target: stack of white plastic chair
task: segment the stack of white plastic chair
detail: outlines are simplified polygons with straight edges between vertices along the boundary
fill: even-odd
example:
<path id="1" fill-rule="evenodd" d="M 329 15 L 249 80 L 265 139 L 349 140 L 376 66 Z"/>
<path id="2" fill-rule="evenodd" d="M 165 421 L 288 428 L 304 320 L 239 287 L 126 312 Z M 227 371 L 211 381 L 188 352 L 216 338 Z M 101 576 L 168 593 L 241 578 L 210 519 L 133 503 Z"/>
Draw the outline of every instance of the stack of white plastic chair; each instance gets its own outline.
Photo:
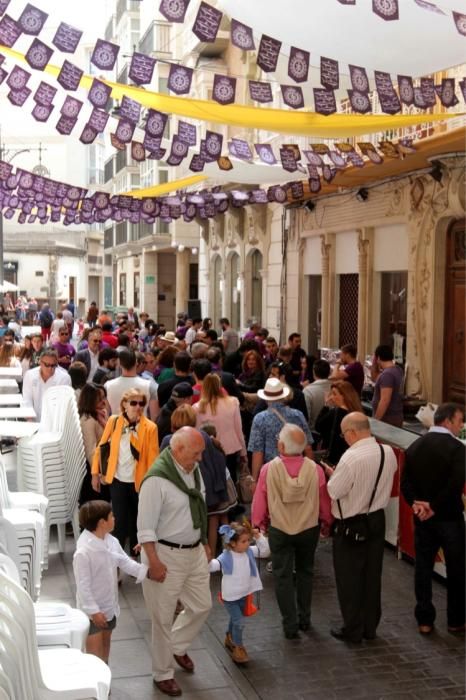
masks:
<path id="1" fill-rule="evenodd" d="M 5 652 L 0 654 L 0 671 L 8 680 L 12 689 L 12 698 L 20 700 L 77 700 L 88 698 L 104 700 L 108 697 L 111 679 L 111 671 L 105 663 L 91 654 L 84 654 L 76 649 L 37 649 L 33 604 L 26 592 L 11 579 L 0 572 L 0 651 Z"/>
<path id="2" fill-rule="evenodd" d="M 18 508 L 38 512 L 45 518 L 48 504 L 48 499 L 43 495 L 31 492 L 10 492 L 9 489 L 4 465 L 0 460 L 0 507 L 3 508 L 5 516 L 5 509 Z M 41 568 L 47 568 L 48 546 L 48 528 L 45 526 L 43 534 L 43 543 L 41 555 Z"/>
<path id="3" fill-rule="evenodd" d="M 64 603 L 55 602 L 34 602 L 35 623 L 37 643 L 40 648 L 66 647 L 84 650 L 89 628 L 89 618 L 83 612 Z M 0 551 L 0 571 L 21 586 L 18 570 L 13 559 Z"/>
<path id="4" fill-rule="evenodd" d="M 49 500 L 47 515 L 49 525 L 58 525 L 59 551 L 64 551 L 65 539 L 65 523 L 72 521 L 76 541 L 79 537 L 78 504 L 79 494 L 86 470 L 84 447 L 74 392 L 70 387 L 59 386 L 49 389 L 44 396 L 39 432 L 29 438 L 20 439 L 18 447 L 18 484 L 20 489 L 44 494 Z"/>
<path id="5" fill-rule="evenodd" d="M 19 554 L 21 575 L 24 586 L 34 600 L 38 598 L 40 591 L 44 544 L 45 518 L 39 512 L 16 508 L 3 509 L 0 504 L 0 516 L 11 524 L 15 530 Z"/>

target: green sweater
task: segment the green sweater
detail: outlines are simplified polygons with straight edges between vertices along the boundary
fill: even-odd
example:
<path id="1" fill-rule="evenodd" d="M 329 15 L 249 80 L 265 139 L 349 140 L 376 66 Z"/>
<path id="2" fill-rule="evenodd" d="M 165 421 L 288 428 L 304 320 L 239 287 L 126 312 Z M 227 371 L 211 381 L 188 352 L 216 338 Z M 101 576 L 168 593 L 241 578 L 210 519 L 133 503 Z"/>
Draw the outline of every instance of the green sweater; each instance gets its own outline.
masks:
<path id="1" fill-rule="evenodd" d="M 188 495 L 191 514 L 194 529 L 200 529 L 201 533 L 201 540 L 203 544 L 207 544 L 207 507 L 200 488 L 201 482 L 200 472 L 197 466 L 194 471 L 195 488 L 188 487 L 179 473 L 172 456 L 170 447 L 165 448 L 145 475 L 142 483 L 148 478 L 156 476 L 166 479 L 174 484 L 179 490 Z"/>

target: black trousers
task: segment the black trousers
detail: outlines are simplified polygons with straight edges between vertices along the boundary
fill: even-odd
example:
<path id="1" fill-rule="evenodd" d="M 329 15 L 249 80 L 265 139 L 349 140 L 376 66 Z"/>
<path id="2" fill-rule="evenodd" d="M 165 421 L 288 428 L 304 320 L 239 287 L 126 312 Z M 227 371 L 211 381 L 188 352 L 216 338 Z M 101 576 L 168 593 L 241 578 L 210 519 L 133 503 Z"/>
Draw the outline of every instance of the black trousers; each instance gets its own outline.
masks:
<path id="1" fill-rule="evenodd" d="M 110 485 L 110 489 L 112 508 L 115 518 L 115 527 L 112 535 L 117 538 L 123 550 L 127 539 L 129 537 L 130 555 L 134 555 L 133 549 L 137 544 L 137 525 L 138 503 L 138 494 L 135 489 L 134 483 L 122 482 L 114 478 Z"/>
<path id="2" fill-rule="evenodd" d="M 381 582 L 384 550 L 385 528 L 385 515 L 382 509 L 369 514 L 368 519 L 368 526 L 369 532 L 367 540 L 363 542 L 355 542 L 344 536 L 343 533 L 335 534 L 333 540 L 333 558 L 338 598 L 344 624 L 343 629 L 349 640 L 360 641 L 363 637 L 369 639 L 374 638 L 381 616 Z"/>
<path id="3" fill-rule="evenodd" d="M 433 625 L 436 613 L 432 600 L 432 575 L 436 554 L 441 546 L 444 552 L 447 575 L 447 625 L 453 627 L 459 627 L 465 624 L 465 524 L 463 518 L 453 521 L 437 521 L 433 518 L 423 522 L 415 518 L 415 591 L 416 599 L 415 616 L 419 625 Z"/>

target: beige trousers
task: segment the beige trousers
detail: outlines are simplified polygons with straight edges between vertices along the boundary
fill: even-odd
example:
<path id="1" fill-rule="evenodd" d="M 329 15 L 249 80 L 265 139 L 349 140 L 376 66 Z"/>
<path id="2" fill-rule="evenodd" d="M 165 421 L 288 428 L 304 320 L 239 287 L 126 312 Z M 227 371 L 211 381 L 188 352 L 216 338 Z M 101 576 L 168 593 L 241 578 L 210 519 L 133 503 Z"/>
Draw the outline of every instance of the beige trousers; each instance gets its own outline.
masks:
<path id="1" fill-rule="evenodd" d="M 176 549 L 156 543 L 157 555 L 167 568 L 167 575 L 163 584 L 145 578 L 142 584 L 145 601 L 152 620 L 152 663 L 154 680 L 159 681 L 174 678 L 174 663 L 173 654 L 183 655 L 199 632 L 210 611 L 212 605 L 207 557 L 204 548 L 201 544 L 193 549 Z M 184 609 L 173 623 L 176 606 L 178 598 L 183 603 Z"/>

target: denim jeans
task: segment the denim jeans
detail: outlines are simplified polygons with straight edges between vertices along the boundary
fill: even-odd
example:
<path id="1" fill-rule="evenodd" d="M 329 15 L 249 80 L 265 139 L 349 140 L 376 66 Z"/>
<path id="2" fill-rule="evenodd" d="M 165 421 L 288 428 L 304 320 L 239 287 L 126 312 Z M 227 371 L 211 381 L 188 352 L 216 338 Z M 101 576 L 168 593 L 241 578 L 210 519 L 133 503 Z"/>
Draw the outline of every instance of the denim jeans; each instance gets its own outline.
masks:
<path id="1" fill-rule="evenodd" d="M 242 646 L 242 635 L 244 626 L 243 613 L 246 597 L 244 597 L 234 601 L 228 601 L 224 600 L 224 605 L 230 617 L 229 623 L 227 631 L 231 636 L 234 644 L 238 646 Z"/>

